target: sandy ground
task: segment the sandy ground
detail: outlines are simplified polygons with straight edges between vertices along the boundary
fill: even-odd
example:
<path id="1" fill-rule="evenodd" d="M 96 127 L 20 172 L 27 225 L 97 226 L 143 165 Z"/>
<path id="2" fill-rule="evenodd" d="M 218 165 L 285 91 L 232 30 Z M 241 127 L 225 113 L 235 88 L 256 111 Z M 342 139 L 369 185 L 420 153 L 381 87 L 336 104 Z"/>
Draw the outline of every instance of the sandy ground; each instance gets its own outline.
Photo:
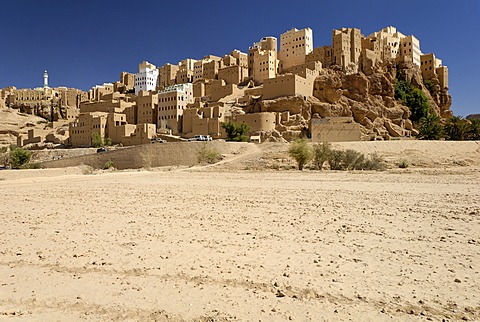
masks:
<path id="1" fill-rule="evenodd" d="M 0 213 L 0 320 L 59 321 L 91 320 L 154 321 L 180 320 L 221 321 L 225 320 L 262 321 L 296 320 L 331 321 L 431 321 L 480 320 L 480 168 L 457 168 L 453 170 L 418 171 L 410 169 L 381 172 L 343 172 L 226 170 L 221 168 L 163 169 L 155 171 L 98 172 L 85 176 L 80 168 L 49 170 L 0 171 L 0 191 L 2 198 Z"/>

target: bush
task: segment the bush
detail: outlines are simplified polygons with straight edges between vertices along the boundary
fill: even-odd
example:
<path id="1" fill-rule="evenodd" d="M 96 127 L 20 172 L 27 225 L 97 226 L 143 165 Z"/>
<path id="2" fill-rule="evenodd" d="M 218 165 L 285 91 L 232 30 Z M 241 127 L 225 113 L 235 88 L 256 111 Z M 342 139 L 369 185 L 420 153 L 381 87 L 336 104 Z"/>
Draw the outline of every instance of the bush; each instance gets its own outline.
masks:
<path id="1" fill-rule="evenodd" d="M 112 160 L 111 159 L 109 160 L 104 164 L 103 169 L 106 170 L 112 168 L 114 168 L 114 165 Z"/>
<path id="2" fill-rule="evenodd" d="M 369 155 L 362 167 L 362 170 L 369 170 L 382 171 L 386 168 L 384 160 L 379 154 L 375 153 Z"/>
<path id="3" fill-rule="evenodd" d="M 288 152 L 290 156 L 296 160 L 298 167 L 299 170 L 303 170 L 304 167 L 307 163 L 313 159 L 313 151 L 306 140 L 300 139 L 301 140 L 294 141 L 290 146 Z"/>
<path id="4" fill-rule="evenodd" d="M 85 165 L 82 164 L 82 174 L 85 175 L 90 175 L 94 173 L 94 169 L 91 166 Z"/>
<path id="5" fill-rule="evenodd" d="M 333 150 L 332 153 L 330 160 L 328 160 L 329 165 L 331 170 L 345 170 L 346 168 L 344 164 L 344 151 L 338 150 Z"/>
<path id="6" fill-rule="evenodd" d="M 17 147 L 12 147 L 11 145 L 10 150 L 11 148 L 10 155 L 10 163 L 13 168 L 19 168 L 30 161 L 31 157 L 31 152 L 25 149 Z"/>
<path id="7" fill-rule="evenodd" d="M 218 151 L 214 149 L 209 149 L 206 145 L 198 152 L 197 157 L 198 162 L 202 164 L 212 164 L 216 163 L 222 159 L 221 155 Z"/>
<path id="8" fill-rule="evenodd" d="M 23 165 L 19 168 L 24 169 L 40 169 L 43 167 L 38 163 L 27 163 Z"/>
<path id="9" fill-rule="evenodd" d="M 222 123 L 222 128 L 224 128 L 227 134 L 227 141 L 245 142 L 248 140 L 247 135 L 250 130 L 249 126 L 245 124 L 238 124 L 230 121 L 228 122 Z"/>
<path id="10" fill-rule="evenodd" d="M 97 148 L 98 148 L 104 145 L 103 139 L 100 133 L 93 133 L 92 136 L 92 147 Z"/>
<path id="11" fill-rule="evenodd" d="M 3 146 L 1 147 L 0 148 L 0 153 L 4 153 L 8 151 L 8 147 L 4 146 Z"/>
<path id="12" fill-rule="evenodd" d="M 398 162 L 398 167 L 404 169 L 409 167 L 409 164 L 407 160 L 403 159 Z"/>
<path id="13" fill-rule="evenodd" d="M 344 152 L 344 163 L 347 169 L 352 170 L 362 169 L 361 168 L 363 163 L 365 159 L 364 155 L 361 153 L 354 150 L 348 149 Z"/>
<path id="14" fill-rule="evenodd" d="M 314 158 L 314 165 L 317 170 L 322 170 L 324 163 L 329 160 L 332 156 L 332 152 L 331 144 L 327 142 L 324 142 L 320 144 L 315 144 L 313 148 Z"/>
<path id="15" fill-rule="evenodd" d="M 104 145 L 108 146 L 112 146 L 112 142 L 111 138 L 107 137 L 105 137 L 104 141 Z"/>
<path id="16" fill-rule="evenodd" d="M 328 160 L 331 170 L 384 170 L 385 166 L 383 158 L 378 155 L 379 154 L 374 154 L 367 156 L 359 152 L 350 149 L 345 151 L 339 150 L 333 150 L 332 156 L 330 160 Z"/>

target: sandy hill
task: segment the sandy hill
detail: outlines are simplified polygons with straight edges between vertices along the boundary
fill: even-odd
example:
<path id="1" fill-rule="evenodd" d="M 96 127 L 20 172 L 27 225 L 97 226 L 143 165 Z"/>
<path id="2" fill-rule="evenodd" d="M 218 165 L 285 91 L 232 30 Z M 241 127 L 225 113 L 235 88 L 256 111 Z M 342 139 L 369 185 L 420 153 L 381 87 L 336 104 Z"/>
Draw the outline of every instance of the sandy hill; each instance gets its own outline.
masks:
<path id="1" fill-rule="evenodd" d="M 26 135 L 29 129 L 36 129 L 43 130 L 48 121 L 40 117 L 19 112 L 19 110 L 13 109 L 0 109 L 0 146 L 14 144 L 16 144 L 16 137 L 20 134 Z"/>

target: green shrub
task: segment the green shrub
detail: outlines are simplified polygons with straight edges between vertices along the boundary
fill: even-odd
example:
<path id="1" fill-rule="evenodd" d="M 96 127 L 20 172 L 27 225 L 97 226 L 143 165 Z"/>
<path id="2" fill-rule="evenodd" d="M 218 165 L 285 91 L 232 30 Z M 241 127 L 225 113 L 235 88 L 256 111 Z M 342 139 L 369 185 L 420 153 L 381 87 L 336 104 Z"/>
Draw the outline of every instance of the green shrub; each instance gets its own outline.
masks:
<path id="1" fill-rule="evenodd" d="M 346 168 L 344 162 L 345 157 L 344 156 L 345 152 L 341 150 L 333 150 L 332 153 L 331 157 L 328 161 L 331 170 L 345 170 Z"/>
<path id="2" fill-rule="evenodd" d="M 106 170 L 112 168 L 114 168 L 114 165 L 112 160 L 111 159 L 109 160 L 104 164 L 103 169 Z"/>
<path id="3" fill-rule="evenodd" d="M 92 136 L 92 147 L 97 148 L 98 148 L 104 145 L 104 142 L 102 137 L 100 133 L 93 133 Z"/>
<path id="4" fill-rule="evenodd" d="M 42 167 L 39 163 L 35 163 L 35 162 L 33 163 L 27 163 L 21 166 L 20 168 L 23 169 L 41 169 Z"/>
<path id="5" fill-rule="evenodd" d="M 86 165 L 82 165 L 82 174 L 86 175 L 90 175 L 94 173 L 94 169 L 90 166 Z"/>
<path id="6" fill-rule="evenodd" d="M 332 151 L 331 144 L 327 142 L 323 142 L 320 144 L 316 144 L 313 146 L 314 160 L 313 160 L 315 168 L 318 170 L 322 170 L 324 163 L 330 159 L 332 155 Z"/>
<path id="7" fill-rule="evenodd" d="M 379 154 L 375 153 L 368 155 L 363 165 L 361 170 L 370 170 L 381 171 L 385 170 L 386 167 L 384 159 Z"/>
<path id="8" fill-rule="evenodd" d="M 8 151 L 8 147 L 4 146 L 3 146 L 1 147 L 0 148 L 0 153 L 6 153 Z"/>
<path id="9" fill-rule="evenodd" d="M 407 160 L 403 159 L 398 162 L 398 167 L 404 169 L 409 167 L 409 164 Z"/>
<path id="10" fill-rule="evenodd" d="M 202 164 L 212 164 L 216 163 L 222 159 L 222 157 L 220 153 L 216 150 L 211 148 L 207 148 L 206 144 L 202 149 L 198 152 L 197 157 L 198 162 Z"/>
<path id="11" fill-rule="evenodd" d="M 246 142 L 248 139 L 247 135 L 250 130 L 249 126 L 243 123 L 239 124 L 229 121 L 230 122 L 225 122 L 221 125 L 225 130 L 227 134 L 227 141 Z"/>
<path id="12" fill-rule="evenodd" d="M 361 169 L 365 158 L 363 154 L 354 150 L 348 149 L 345 152 L 344 158 L 344 162 L 346 166 L 346 168 L 350 170 L 354 170 Z"/>
<path id="13" fill-rule="evenodd" d="M 301 139 L 291 143 L 289 148 L 288 151 L 289 155 L 296 160 L 298 167 L 299 170 L 303 170 L 304 166 L 310 161 L 312 160 L 314 156 L 312 148 L 311 148 L 306 140 L 302 139 Z"/>
<path id="14" fill-rule="evenodd" d="M 12 150 L 12 146 L 9 148 L 11 149 L 10 154 L 10 165 L 14 168 L 19 168 L 30 161 L 31 157 L 31 152 L 25 149 L 14 146 Z"/>
<path id="15" fill-rule="evenodd" d="M 112 142 L 111 138 L 107 137 L 105 137 L 104 141 L 104 145 L 108 146 L 112 146 Z"/>
<path id="16" fill-rule="evenodd" d="M 345 151 L 339 150 L 334 150 L 332 154 L 331 158 L 328 162 L 331 170 L 384 170 L 385 166 L 383 158 L 378 155 L 374 153 L 374 154 L 367 156 L 359 152 L 350 149 Z"/>

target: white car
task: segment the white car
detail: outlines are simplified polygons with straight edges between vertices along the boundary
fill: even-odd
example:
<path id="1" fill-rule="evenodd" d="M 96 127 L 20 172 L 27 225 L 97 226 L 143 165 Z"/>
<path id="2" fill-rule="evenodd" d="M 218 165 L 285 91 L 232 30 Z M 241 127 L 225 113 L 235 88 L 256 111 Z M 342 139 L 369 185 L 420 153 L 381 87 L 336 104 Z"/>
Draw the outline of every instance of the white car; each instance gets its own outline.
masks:
<path id="1" fill-rule="evenodd" d="M 187 140 L 189 141 L 212 141 L 212 137 L 209 135 L 197 135 L 193 137 L 189 139 Z"/>

